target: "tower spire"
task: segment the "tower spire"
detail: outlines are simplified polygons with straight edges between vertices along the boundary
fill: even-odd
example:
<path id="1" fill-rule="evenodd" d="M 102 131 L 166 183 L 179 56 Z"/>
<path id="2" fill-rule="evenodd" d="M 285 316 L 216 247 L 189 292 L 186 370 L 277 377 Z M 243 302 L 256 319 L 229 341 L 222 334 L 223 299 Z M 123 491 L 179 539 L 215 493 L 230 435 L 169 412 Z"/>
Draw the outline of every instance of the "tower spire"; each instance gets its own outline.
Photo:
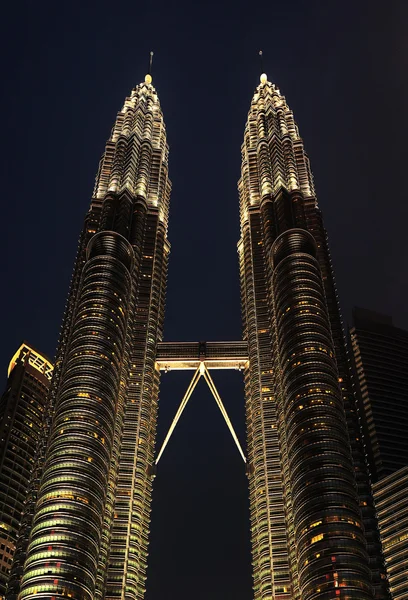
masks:
<path id="1" fill-rule="evenodd" d="M 373 600 L 369 572 L 371 568 L 378 597 L 388 597 L 381 590 L 381 562 L 374 544 L 368 544 L 370 564 L 365 549 L 359 501 L 368 538 L 377 540 L 366 468 L 343 339 L 334 282 L 324 228 L 317 205 L 310 165 L 292 113 L 284 99 L 263 73 L 251 102 L 242 148 L 242 166 L 239 184 L 241 219 L 241 238 L 238 245 L 242 291 L 243 328 L 250 358 L 245 376 L 248 467 L 253 555 L 254 600 L 281 599 L 323 600 L 329 588 L 341 587 L 341 594 L 353 594 L 351 586 L 358 585 L 359 599 Z M 275 457 L 279 457 L 280 465 L 275 477 Z M 351 442 L 347 448 L 343 441 L 348 436 Z M 279 563 L 279 579 L 275 570 Z"/>
<path id="2" fill-rule="evenodd" d="M 57 357 L 71 356 L 71 349 L 80 346 L 81 365 L 81 375 L 71 361 L 69 371 L 58 370 L 49 399 L 55 419 L 47 432 L 47 452 L 41 467 L 41 481 L 45 482 L 38 492 L 38 506 L 47 508 L 50 501 L 59 515 L 52 521 L 53 533 L 38 511 L 34 511 L 33 525 L 39 536 L 27 550 L 36 567 L 26 569 L 21 595 L 28 600 L 39 590 L 47 597 L 61 598 L 64 594 L 81 600 L 100 600 L 105 597 L 120 598 L 124 589 L 129 600 L 143 600 L 147 553 L 147 534 L 150 518 L 151 481 L 150 469 L 154 456 L 157 398 L 160 374 L 155 367 L 154 350 L 162 336 L 167 261 L 170 248 L 167 238 L 167 224 L 171 186 L 168 176 L 168 149 L 164 122 L 158 96 L 147 81 L 136 86 L 125 100 L 116 120 L 97 174 L 95 191 L 82 233 Z M 60 487 L 56 497 L 47 483 L 54 478 L 49 466 L 56 469 Z M 70 428 L 56 426 L 61 421 L 65 423 L 66 412 L 75 411 Z M 47 552 L 52 550 L 54 559 L 51 568 Z M 85 308 L 90 301 L 93 311 Z M 58 513 L 61 501 L 65 508 Z"/>
<path id="3" fill-rule="evenodd" d="M 148 74 L 151 75 L 152 65 L 153 58 L 154 52 L 152 51 L 150 51 L 149 60 L 149 65 Z"/>
<path id="4" fill-rule="evenodd" d="M 260 61 L 261 71 L 260 79 L 261 83 L 266 83 L 267 81 L 267 75 L 265 74 L 264 63 L 263 54 L 263 50 L 259 50 Z"/>
<path id="5" fill-rule="evenodd" d="M 261 69 L 262 74 L 264 71 L 264 67 L 263 54 L 263 50 L 259 50 L 260 61 Z"/>
<path id="6" fill-rule="evenodd" d="M 151 74 L 153 57 L 154 53 L 153 51 L 150 51 L 149 58 L 149 64 L 148 71 L 145 77 L 145 83 L 150 84 L 152 83 L 152 76 Z"/>

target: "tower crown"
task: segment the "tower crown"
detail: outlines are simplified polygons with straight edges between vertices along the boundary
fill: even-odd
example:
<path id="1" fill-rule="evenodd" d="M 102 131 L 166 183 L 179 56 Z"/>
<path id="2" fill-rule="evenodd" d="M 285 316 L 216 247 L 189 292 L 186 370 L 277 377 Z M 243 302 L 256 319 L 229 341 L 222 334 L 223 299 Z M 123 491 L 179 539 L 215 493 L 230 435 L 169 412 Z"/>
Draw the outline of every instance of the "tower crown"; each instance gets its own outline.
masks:
<path id="1" fill-rule="evenodd" d="M 244 134 L 244 142 L 241 148 L 242 154 L 242 175 L 238 185 L 241 199 L 241 220 L 242 224 L 246 221 L 249 207 L 258 205 L 264 197 L 275 197 L 281 189 L 291 192 L 299 191 L 305 198 L 314 196 L 314 186 L 308 158 L 305 152 L 293 114 L 280 90 L 275 84 L 268 80 L 266 73 L 261 73 L 260 81 L 253 95 Z"/>
<path id="2" fill-rule="evenodd" d="M 136 86 L 125 100 L 122 109 L 118 114 L 99 167 L 94 190 L 94 201 L 98 202 L 102 201 L 107 193 L 121 193 L 127 190 L 131 195 L 143 198 L 149 206 L 159 208 L 161 221 L 167 222 L 168 204 L 171 184 L 168 178 L 168 148 L 164 120 L 157 92 L 152 83 L 152 77 L 149 72 L 142 82 Z"/>

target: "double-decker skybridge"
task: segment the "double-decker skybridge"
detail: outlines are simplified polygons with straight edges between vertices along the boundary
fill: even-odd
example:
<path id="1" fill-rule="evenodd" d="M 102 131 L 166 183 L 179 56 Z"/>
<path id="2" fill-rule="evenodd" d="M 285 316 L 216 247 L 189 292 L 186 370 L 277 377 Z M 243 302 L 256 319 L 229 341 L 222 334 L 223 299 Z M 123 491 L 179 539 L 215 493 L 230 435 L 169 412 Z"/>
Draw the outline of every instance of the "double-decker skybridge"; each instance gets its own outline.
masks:
<path id="1" fill-rule="evenodd" d="M 178 409 L 156 459 L 155 464 L 157 465 L 172 434 L 198 382 L 200 378 L 204 378 L 216 402 L 245 463 L 247 461 L 217 389 L 209 372 L 212 369 L 230 369 L 242 371 L 248 364 L 248 349 L 246 341 L 214 342 L 201 342 L 162 342 L 158 344 L 156 362 L 157 368 L 166 372 L 174 370 L 193 370 L 194 374 Z"/>

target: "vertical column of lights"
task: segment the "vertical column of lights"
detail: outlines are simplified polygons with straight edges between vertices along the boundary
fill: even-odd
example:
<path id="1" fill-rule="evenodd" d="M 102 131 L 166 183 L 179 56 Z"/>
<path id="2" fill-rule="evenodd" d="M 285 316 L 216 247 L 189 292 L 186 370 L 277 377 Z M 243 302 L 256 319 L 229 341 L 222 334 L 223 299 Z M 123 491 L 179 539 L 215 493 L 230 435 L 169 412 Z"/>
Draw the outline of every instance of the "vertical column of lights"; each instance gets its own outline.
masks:
<path id="1" fill-rule="evenodd" d="M 312 235 L 301 229 L 289 229 L 275 240 L 272 251 L 273 283 L 278 346 L 280 358 L 283 399 L 283 423 L 285 428 L 293 510 L 294 529 L 298 558 L 300 584 L 302 599 L 325 598 L 335 588 L 359 598 L 372 598 L 364 536 L 358 504 L 349 446 L 344 441 L 346 422 L 334 354 L 321 274 L 316 258 L 316 246 Z"/>
<path id="2" fill-rule="evenodd" d="M 162 114 L 156 92 L 148 75 L 126 100 L 118 115 L 99 167 L 91 208 L 82 237 L 59 351 L 60 371 L 55 396 L 54 417 L 20 598 L 41 594 L 57 599 L 67 595 L 73 598 L 143 597 L 151 489 L 150 467 L 153 463 L 159 374 L 154 367 L 155 348 L 162 330 L 167 259 L 169 247 L 166 237 L 170 188 L 168 177 L 168 151 Z M 90 238 L 85 257 L 83 251 L 88 233 Z"/>
<path id="3" fill-rule="evenodd" d="M 95 198 L 85 218 L 84 226 L 80 234 L 76 259 L 74 263 L 69 292 L 65 308 L 63 320 L 61 327 L 51 383 L 45 407 L 45 413 L 42 425 L 43 430 L 37 448 L 32 476 L 29 484 L 21 528 L 6 594 L 7 600 L 15 600 L 18 596 L 20 590 L 21 578 L 28 545 L 28 540 L 32 526 L 32 521 L 38 493 L 40 481 L 44 465 L 45 454 L 57 393 L 59 386 L 65 352 L 70 336 L 74 311 L 79 290 L 79 283 L 83 267 L 86 260 L 86 248 L 91 238 L 96 231 L 100 218 L 101 202 Z"/>
<path id="4" fill-rule="evenodd" d="M 0 598 L 5 593 L 6 585 L 14 591 L 21 572 L 28 543 L 29 526 L 31 523 L 33 506 L 26 494 L 27 490 L 31 491 L 36 473 L 36 458 L 42 435 L 47 395 L 53 370 L 53 366 L 47 359 L 24 342 L 10 361 L 6 391 L 0 400 L 0 568 Z"/>
<path id="5" fill-rule="evenodd" d="M 292 599 L 292 587 L 287 542 L 278 430 L 276 398 L 274 394 L 273 359 L 271 352 L 272 339 L 267 284 L 267 266 L 259 205 L 260 200 L 258 174 L 258 123 L 256 110 L 251 110 L 248 117 L 242 149 L 242 176 L 239 182 L 241 225 L 241 239 L 239 243 L 241 289 L 244 331 L 243 336 L 248 342 L 249 366 L 245 371 L 246 417 L 247 425 L 247 450 L 253 566 L 254 600 L 269 600 L 272 596 L 277 600 Z"/>
<path id="6" fill-rule="evenodd" d="M 381 535 L 391 592 L 393 600 L 405 600 L 408 596 L 408 469 L 408 465 L 383 478 L 374 484 L 375 505 L 378 512 Z"/>
<path id="7" fill-rule="evenodd" d="M 131 275 L 134 259 L 130 243 L 117 233 L 101 231 L 92 238 L 88 251 L 88 259 L 84 267 L 70 341 L 67 345 L 63 372 L 55 406 L 55 414 L 51 432 L 22 585 L 21 597 L 30 597 L 38 592 L 59 596 L 69 594 L 74 598 L 93 598 L 102 527 L 101 517 L 104 513 L 115 423 L 117 401 L 127 326 L 127 318 L 132 284 Z"/>
<path id="8" fill-rule="evenodd" d="M 26 506 L 23 516 L 21 534 L 19 538 L 6 595 L 6 600 L 15 600 L 19 595 L 23 570 L 34 513 L 37 500 L 40 482 L 44 466 L 45 456 L 57 394 L 59 387 L 63 364 L 67 346 L 70 339 L 73 316 L 79 291 L 79 284 L 83 267 L 86 261 L 86 251 L 88 243 L 98 228 L 102 203 L 100 199 L 94 198 L 84 221 L 84 225 L 79 237 L 77 254 L 74 263 L 67 301 L 65 307 L 63 319 L 60 331 L 53 373 L 46 406 L 42 433 L 35 462 L 33 476 L 27 494 Z"/>
<path id="9" fill-rule="evenodd" d="M 360 509 L 362 516 L 372 581 L 376 600 L 389 600 L 390 596 L 383 556 L 368 467 L 364 441 L 351 379 L 349 359 L 347 353 L 340 309 L 327 235 L 324 226 L 322 215 L 314 195 L 308 198 L 304 190 L 308 188 L 305 182 L 307 176 L 310 181 L 309 189 L 314 190 L 309 161 L 303 149 L 302 141 L 298 138 L 293 145 L 295 158 L 304 197 L 301 202 L 307 229 L 313 236 L 317 245 L 317 257 L 322 275 L 326 302 L 328 311 L 341 392 L 346 416 L 348 436 L 351 447 L 353 466 L 357 487 Z"/>
<path id="10" fill-rule="evenodd" d="M 140 280 L 132 314 L 132 323 L 128 341 L 129 363 L 125 414 L 120 457 L 117 470 L 117 484 L 112 519 L 109 557 L 102 594 L 106 599 L 120 597 L 143 598 L 145 587 L 152 482 L 151 469 L 154 459 L 159 373 L 155 368 L 156 343 L 162 339 L 162 334 L 168 257 L 170 248 L 167 238 L 168 211 L 171 186 L 168 177 L 168 150 L 162 113 L 154 87 L 150 85 L 146 88 L 147 94 L 126 101 L 128 108 L 126 118 L 121 119 L 122 129 L 117 128 L 113 135 L 119 139 L 123 130 L 130 137 L 126 153 L 127 168 L 122 177 L 132 185 L 136 197 L 145 199 L 147 206 L 146 222 L 140 247 Z M 112 170 L 109 186 L 119 185 L 115 162 L 109 154 L 101 169 Z M 135 164 L 139 165 L 135 172 Z"/>
<path id="11" fill-rule="evenodd" d="M 371 598 L 371 592 L 361 517 L 354 485 L 353 468 L 347 438 L 346 422 L 330 328 L 342 332 L 336 297 L 331 296 L 328 315 L 325 301 L 325 289 L 335 289 L 324 230 L 317 229 L 316 223 L 322 224 L 317 205 L 309 163 L 291 111 L 277 88 L 263 75 L 254 95 L 247 121 L 242 149 L 242 175 L 239 183 L 241 222 L 241 240 L 239 244 L 244 325 L 244 335 L 248 339 L 250 364 L 246 377 L 246 396 L 249 474 L 255 599 L 270 598 L 271 590 L 275 598 L 328 598 L 353 594 L 353 598 Z M 323 361 L 330 372 L 331 389 L 339 418 L 338 424 L 332 420 L 330 410 L 324 419 L 309 412 L 313 428 L 326 420 L 324 436 L 336 447 L 340 426 L 342 439 L 341 460 L 337 472 L 329 454 L 323 470 L 333 468 L 338 495 L 323 491 L 322 517 L 314 518 L 301 497 L 299 484 L 302 469 L 307 473 L 308 466 L 300 460 L 304 449 L 297 448 L 296 469 L 293 455 L 296 436 L 301 434 L 289 417 L 289 399 L 285 376 L 292 353 L 301 350 L 300 346 L 286 355 L 284 349 L 293 337 L 292 327 L 284 328 L 274 312 L 274 301 L 278 305 L 278 294 L 288 293 L 284 286 L 293 279 L 292 291 L 295 296 L 297 278 L 302 277 L 294 267 L 287 270 L 285 282 L 280 275 L 283 265 L 275 264 L 275 279 L 269 256 L 278 236 L 294 228 L 308 229 L 317 234 L 316 256 L 309 252 L 303 275 L 318 289 L 325 316 L 324 326 L 327 346 Z M 318 333 L 322 323 L 311 320 L 309 334 Z M 318 485 L 311 485 L 312 500 L 320 503 Z M 325 527 L 334 534 L 327 536 L 324 531 L 311 535 L 312 528 Z M 336 336 L 335 349 L 341 345 L 344 354 L 344 341 Z M 258 560 L 259 538 L 265 543 Z M 295 366 L 293 385 L 299 385 Z M 268 420 L 268 402 L 274 407 Z M 347 508 L 343 509 L 343 494 L 347 497 Z M 307 336 L 299 342 L 303 351 Z M 311 340 L 306 345 L 316 349 L 316 344 Z M 300 320 L 290 326 L 302 328 Z M 327 253 L 323 254 L 320 247 L 324 242 Z M 265 345 L 262 338 L 267 332 L 268 341 Z M 314 550 L 306 557 L 306 547 Z M 317 400 L 325 402 L 323 394 Z M 325 364 L 329 356 L 330 368 Z M 324 585 L 317 583 L 324 577 Z"/>
<path id="12" fill-rule="evenodd" d="M 378 521 L 376 516 L 367 463 L 365 446 L 360 423 L 350 375 L 350 367 L 346 349 L 337 293 L 330 256 L 327 237 L 319 209 L 311 202 L 306 201 L 304 206 L 308 230 L 312 233 L 317 243 L 317 256 L 322 274 L 326 299 L 330 320 L 332 336 L 340 384 L 346 416 L 348 433 L 351 446 L 354 470 L 357 485 L 360 508 L 362 514 L 373 585 L 376 599 L 390 599 L 389 590 L 383 559 L 378 527 Z"/>
<path id="13" fill-rule="evenodd" d="M 155 369 L 155 349 L 157 341 L 161 339 L 164 310 L 164 299 L 168 254 L 169 248 L 165 238 L 163 228 L 159 223 L 157 227 L 148 228 L 143 248 L 142 271 L 143 275 L 139 290 L 135 324 L 132 337 L 132 349 L 130 355 L 130 372 L 125 423 L 123 436 L 114 514 L 109 565 L 106 586 L 106 598 L 122 597 L 123 589 L 129 598 L 143 598 L 145 588 L 151 493 L 151 467 L 154 462 L 154 447 L 156 427 L 159 371 Z"/>

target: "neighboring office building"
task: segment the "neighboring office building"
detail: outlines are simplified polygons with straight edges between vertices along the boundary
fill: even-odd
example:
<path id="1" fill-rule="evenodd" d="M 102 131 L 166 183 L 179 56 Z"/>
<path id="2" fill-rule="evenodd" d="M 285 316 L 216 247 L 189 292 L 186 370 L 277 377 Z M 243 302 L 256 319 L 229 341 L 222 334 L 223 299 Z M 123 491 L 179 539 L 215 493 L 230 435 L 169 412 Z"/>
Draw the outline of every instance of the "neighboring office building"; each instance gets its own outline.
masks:
<path id="1" fill-rule="evenodd" d="M 26 504 L 27 494 L 32 476 L 38 444 L 42 430 L 45 405 L 53 367 L 47 358 L 24 342 L 12 358 L 9 366 L 6 390 L 0 400 L 0 598 L 3 597 L 15 554 L 17 537 L 19 533 L 22 516 Z"/>
<path id="2" fill-rule="evenodd" d="M 408 596 L 408 465 L 382 479 L 374 485 L 374 497 L 378 515 L 384 555 L 393 600 L 406 600 Z"/>
<path id="3" fill-rule="evenodd" d="M 408 332 L 393 326 L 391 317 L 356 307 L 353 312 L 353 326 L 350 330 L 351 342 L 358 385 L 356 386 L 359 398 L 360 410 L 367 446 L 367 451 L 372 481 L 375 482 L 403 467 L 408 465 Z"/>
<path id="4" fill-rule="evenodd" d="M 353 312 L 353 326 L 350 330 L 350 334 L 358 399 L 374 493 L 375 504 L 378 516 L 382 545 L 390 588 L 394 600 L 408 599 L 408 332 L 393 325 L 391 317 L 361 308 L 355 308 Z"/>

